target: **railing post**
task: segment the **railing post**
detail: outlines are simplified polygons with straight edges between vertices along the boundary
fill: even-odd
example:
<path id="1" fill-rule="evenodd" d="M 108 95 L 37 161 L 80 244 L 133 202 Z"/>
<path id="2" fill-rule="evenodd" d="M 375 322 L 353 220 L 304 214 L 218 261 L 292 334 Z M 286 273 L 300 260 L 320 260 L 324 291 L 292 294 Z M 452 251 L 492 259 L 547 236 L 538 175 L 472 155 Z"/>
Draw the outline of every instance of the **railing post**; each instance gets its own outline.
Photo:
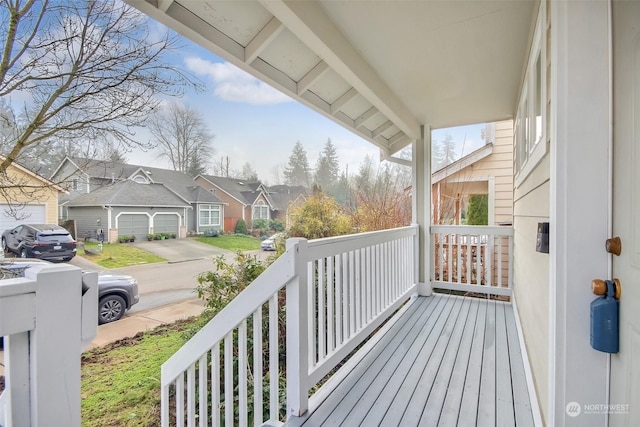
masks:
<path id="1" fill-rule="evenodd" d="M 286 286 L 286 326 L 287 410 L 287 417 L 300 416 L 308 410 L 308 375 L 309 369 L 308 362 L 309 340 L 307 327 L 309 319 L 307 299 L 308 294 L 307 283 L 307 264 L 306 260 L 307 240 L 301 238 L 287 239 L 287 249 L 294 252 L 294 264 L 295 278 Z"/>
<path id="2" fill-rule="evenodd" d="M 28 278 L 37 280 L 36 303 L 36 327 L 32 333 L 30 353 L 31 397 L 32 426 L 42 426 L 60 423 L 69 427 L 80 427 L 80 408 L 81 400 L 80 391 L 81 369 L 80 359 L 82 330 L 81 320 L 82 300 L 82 271 L 77 267 L 69 265 L 42 268 L 31 277 L 27 271 Z"/>

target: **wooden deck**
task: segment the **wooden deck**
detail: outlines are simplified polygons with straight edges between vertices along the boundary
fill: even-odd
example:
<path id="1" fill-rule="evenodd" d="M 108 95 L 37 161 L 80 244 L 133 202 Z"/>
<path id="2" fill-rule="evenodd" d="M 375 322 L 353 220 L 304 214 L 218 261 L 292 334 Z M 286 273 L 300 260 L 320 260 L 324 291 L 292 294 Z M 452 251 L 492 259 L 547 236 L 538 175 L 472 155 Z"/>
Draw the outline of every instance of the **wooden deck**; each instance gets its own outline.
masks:
<path id="1" fill-rule="evenodd" d="M 291 420 L 287 425 L 308 427 L 317 426 L 527 426 L 534 425 L 512 305 L 508 303 L 484 299 L 434 294 L 433 296 L 417 298 L 377 343 L 342 379 L 313 412 L 305 417 Z"/>

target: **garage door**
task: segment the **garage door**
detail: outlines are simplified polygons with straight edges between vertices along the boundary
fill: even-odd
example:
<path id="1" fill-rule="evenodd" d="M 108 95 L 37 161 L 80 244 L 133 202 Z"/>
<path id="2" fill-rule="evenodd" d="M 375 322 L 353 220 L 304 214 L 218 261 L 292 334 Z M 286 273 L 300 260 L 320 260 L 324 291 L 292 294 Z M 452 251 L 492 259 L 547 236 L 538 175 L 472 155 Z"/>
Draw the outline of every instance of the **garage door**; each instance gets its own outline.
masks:
<path id="1" fill-rule="evenodd" d="M 123 214 L 118 217 L 118 236 L 127 235 L 134 235 L 138 241 L 144 240 L 149 232 L 149 217 L 145 214 Z"/>
<path id="2" fill-rule="evenodd" d="M 153 219 L 153 228 L 155 233 L 174 233 L 178 234 L 179 220 L 177 215 L 173 214 L 156 214 Z"/>
<path id="3" fill-rule="evenodd" d="M 12 216 L 8 215 L 9 210 L 9 205 L 5 204 L 0 204 L 0 233 L 7 229 L 11 229 L 22 223 L 39 224 L 46 223 L 46 211 L 44 205 L 26 205 L 17 212 L 18 220 Z"/>

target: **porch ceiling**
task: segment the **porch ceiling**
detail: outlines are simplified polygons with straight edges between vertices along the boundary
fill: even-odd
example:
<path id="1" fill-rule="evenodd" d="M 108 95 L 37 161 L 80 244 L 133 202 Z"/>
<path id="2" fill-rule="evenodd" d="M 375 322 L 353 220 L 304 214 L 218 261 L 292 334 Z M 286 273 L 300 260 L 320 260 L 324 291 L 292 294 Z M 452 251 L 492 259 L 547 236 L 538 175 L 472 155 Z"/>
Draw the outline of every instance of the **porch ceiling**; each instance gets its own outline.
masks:
<path id="1" fill-rule="evenodd" d="M 139 9 L 232 63 L 349 129 L 379 147 L 388 154 L 395 152 L 420 136 L 420 125 L 428 124 L 435 128 L 492 121 L 511 118 L 514 113 L 527 54 L 536 0 L 492 1 L 324 1 L 248 0 L 244 1 L 191 0 L 125 0 Z"/>

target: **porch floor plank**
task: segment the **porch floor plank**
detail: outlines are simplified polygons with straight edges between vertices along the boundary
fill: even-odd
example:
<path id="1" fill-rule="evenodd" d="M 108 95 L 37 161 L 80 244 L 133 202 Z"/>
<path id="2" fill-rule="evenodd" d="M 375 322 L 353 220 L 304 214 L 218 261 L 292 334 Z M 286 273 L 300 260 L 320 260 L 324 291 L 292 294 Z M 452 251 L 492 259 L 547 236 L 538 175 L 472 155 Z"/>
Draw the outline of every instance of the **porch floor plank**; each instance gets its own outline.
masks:
<path id="1" fill-rule="evenodd" d="M 371 350 L 342 379 L 312 413 L 290 421 L 290 425 L 310 427 L 317 426 L 358 425 L 362 426 L 475 425 L 534 425 L 512 306 L 508 303 L 492 300 L 435 294 L 429 297 L 420 297 L 409 307 Z"/>

